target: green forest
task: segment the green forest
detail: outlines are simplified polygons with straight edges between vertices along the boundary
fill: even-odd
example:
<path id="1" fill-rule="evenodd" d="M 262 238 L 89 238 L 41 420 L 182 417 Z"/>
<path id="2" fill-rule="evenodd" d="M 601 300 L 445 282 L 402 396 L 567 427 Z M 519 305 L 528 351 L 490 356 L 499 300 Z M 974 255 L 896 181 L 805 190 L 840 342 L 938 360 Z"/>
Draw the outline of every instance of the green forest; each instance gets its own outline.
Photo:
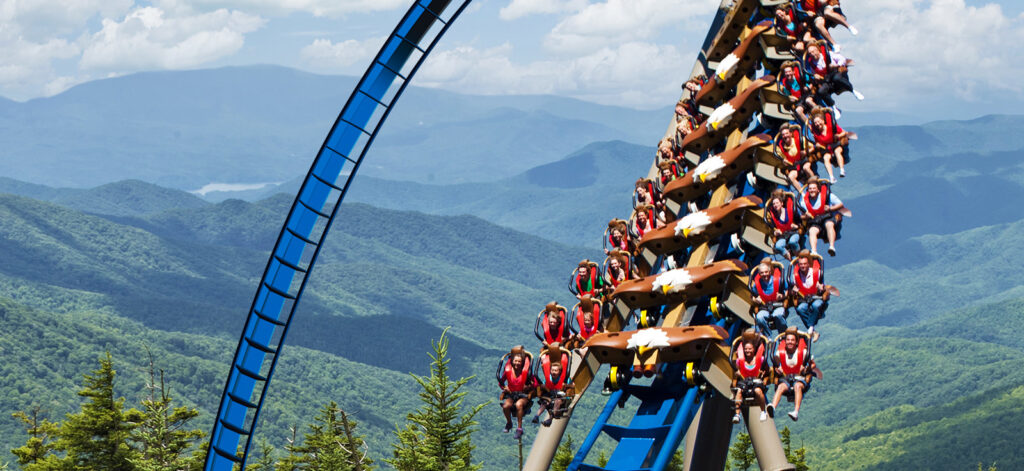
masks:
<path id="1" fill-rule="evenodd" d="M 128 181 L 129 189 L 104 188 L 105 209 L 91 214 L 59 204 L 0 194 L 0 247 L 7 255 L 0 269 L 0 350 L 5 360 L 0 366 L 0 444 L 8 451 L 27 446 L 36 432 L 60 461 L 72 456 L 69 439 L 54 438 L 54 427 L 85 411 L 85 374 L 95 378 L 108 351 L 116 374 L 111 390 L 115 401 L 122 397 L 128 462 L 146 460 L 138 426 L 165 395 L 188 418 L 181 430 L 208 433 L 241 322 L 289 198 L 279 196 L 253 203 L 234 200 L 191 207 L 160 207 L 160 196 L 146 197 L 148 186 Z M 550 300 L 573 304 L 563 286 L 573 265 L 582 258 L 600 259 L 594 251 L 562 245 L 466 216 L 445 217 L 352 204 L 341 209 L 353 224 L 332 231 L 284 351 L 255 438 L 253 465 L 276 466 L 319 430 L 348 430 L 363 443 L 367 468 L 389 469 L 401 425 L 420 405 L 421 385 L 411 373 L 430 376 L 431 341 L 446 336 L 452 378 L 471 378 L 463 387 L 465 407 L 488 404 L 473 416 L 471 466 L 509 470 L 517 458 L 516 444 L 499 430 L 504 421 L 495 403 L 494 365 L 510 345 L 522 343 L 536 352 L 530 331 L 538 309 Z M 791 430 L 794 449 L 803 449 L 809 470 L 876 469 L 1022 469 L 1021 436 L 1004 432 L 1024 420 L 1024 378 L 1015 365 L 1024 360 L 1024 342 L 1013 327 L 1024 324 L 1024 295 L 1004 262 L 990 256 L 994 247 L 1004 247 L 1008 258 L 1022 255 L 1021 221 L 910 239 L 922 256 L 916 264 L 868 259 L 830 268 L 829 280 L 844 291 L 823 322 L 823 337 L 814 352 L 826 378 L 815 382 L 797 423 L 778 422 Z M 600 394 L 586 395 L 567 431 L 574 437 L 586 436 L 590 417 L 604 404 Z M 193 432 L 179 457 L 187 461 L 203 441 Z M 117 209 L 124 194 L 139 194 L 132 209 Z M 610 452 L 611 442 L 598 442 L 593 461 Z M 0 462 L 19 470 L 21 455 L 12 453 Z M 952 264 L 964 269 L 955 274 L 941 268 Z"/>

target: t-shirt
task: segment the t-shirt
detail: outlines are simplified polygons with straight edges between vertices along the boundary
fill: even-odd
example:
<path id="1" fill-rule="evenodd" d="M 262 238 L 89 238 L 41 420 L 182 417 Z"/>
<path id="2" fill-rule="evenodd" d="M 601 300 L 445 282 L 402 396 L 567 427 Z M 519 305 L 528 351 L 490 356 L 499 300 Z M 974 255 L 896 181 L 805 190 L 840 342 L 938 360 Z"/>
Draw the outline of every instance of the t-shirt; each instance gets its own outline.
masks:
<path id="1" fill-rule="evenodd" d="M 828 205 L 831 206 L 841 205 L 843 203 L 841 201 L 834 193 L 830 192 L 829 194 Z M 803 195 L 799 199 L 798 205 L 799 209 L 803 212 L 807 212 L 806 204 L 805 206 Z M 819 196 L 811 201 L 812 206 L 818 207 L 820 203 L 821 193 L 819 193 Z"/>

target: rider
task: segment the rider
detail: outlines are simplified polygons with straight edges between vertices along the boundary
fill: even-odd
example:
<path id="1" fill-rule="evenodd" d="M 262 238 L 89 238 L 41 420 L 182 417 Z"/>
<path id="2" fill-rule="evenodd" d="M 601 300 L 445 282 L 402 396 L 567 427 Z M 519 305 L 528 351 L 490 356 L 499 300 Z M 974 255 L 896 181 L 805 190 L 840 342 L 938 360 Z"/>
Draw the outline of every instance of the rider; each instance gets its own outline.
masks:
<path id="1" fill-rule="evenodd" d="M 751 282 L 756 295 L 753 300 L 757 310 L 756 315 L 756 322 L 758 331 L 766 335 L 770 332 L 772 323 L 776 326 L 778 331 L 784 331 L 787 327 L 786 317 L 789 313 L 785 304 L 785 294 L 789 290 L 781 270 L 771 262 L 770 258 L 765 258 L 755 269 Z"/>
<path id="2" fill-rule="evenodd" d="M 572 384 L 566 367 L 559 361 L 552 361 L 539 371 L 538 386 L 538 401 L 541 408 L 533 419 L 534 423 L 538 422 L 541 413 L 546 409 L 550 414 L 541 424 L 545 426 L 550 426 L 553 418 L 560 418 L 564 409 L 567 395 L 572 395 Z"/>
<path id="3" fill-rule="evenodd" d="M 584 260 L 579 263 L 574 283 L 576 299 L 581 299 L 585 296 L 598 297 L 603 287 L 603 277 L 598 274 L 595 266 L 588 260 Z M 646 214 L 646 212 L 642 212 L 638 214 Z"/>
<path id="4" fill-rule="evenodd" d="M 806 185 L 798 203 L 803 218 L 807 226 L 806 233 L 810 243 L 811 253 L 817 254 L 817 245 L 819 236 L 824 232 L 829 245 L 828 252 L 830 256 L 836 256 L 835 242 L 841 229 L 842 215 L 840 211 L 844 209 L 843 203 L 835 194 L 831 192 L 829 186 L 823 184 L 819 181 L 810 180 Z"/>
<path id="5" fill-rule="evenodd" d="M 808 158 L 805 142 L 801 134 L 801 127 L 795 124 L 790 125 L 783 125 L 780 129 L 776 145 L 778 155 L 788 163 L 787 176 L 793 188 L 798 191 L 802 190 L 801 181 L 815 177 L 813 165 Z M 802 169 L 804 174 L 799 174 Z"/>
<path id="6" fill-rule="evenodd" d="M 766 205 L 765 215 L 772 228 L 775 241 L 774 245 L 775 253 L 780 254 L 787 260 L 791 260 L 792 254 L 800 250 L 802 236 L 799 231 L 798 219 L 799 215 L 796 209 L 794 198 L 790 197 L 781 189 L 775 189 Z"/>
<path id="7" fill-rule="evenodd" d="M 768 368 L 764 358 L 764 351 L 765 345 L 761 342 L 758 334 L 748 329 L 741 337 L 741 347 L 734 353 L 733 362 L 736 368 L 731 388 L 735 391 L 735 414 L 732 420 L 734 424 L 740 422 L 740 412 L 745 398 L 754 398 L 761 409 L 759 420 L 764 422 L 768 416 L 766 406 L 765 392 L 767 388 L 765 383 L 768 373 Z"/>
<path id="8" fill-rule="evenodd" d="M 819 334 L 815 329 L 816 325 L 823 316 L 830 296 L 824 284 L 824 277 L 820 264 L 813 263 L 811 253 L 805 250 L 798 254 L 794 263 L 789 282 L 792 295 L 796 305 L 795 310 L 807 328 L 813 340 L 817 340 Z"/>
<path id="9" fill-rule="evenodd" d="M 594 301 L 589 297 L 584 297 L 581 300 L 575 313 L 578 331 L 576 342 L 581 348 L 587 339 L 598 333 L 603 331 L 600 320 L 600 312 Z"/>
<path id="10" fill-rule="evenodd" d="M 543 336 L 543 344 L 550 345 L 554 343 L 564 343 L 569 339 L 570 333 L 568 326 L 568 321 L 562 308 L 555 301 L 546 305 L 544 313 L 544 323 L 542 332 Z"/>
<path id="11" fill-rule="evenodd" d="M 791 391 L 794 397 L 794 410 L 788 413 L 789 417 L 794 421 L 798 421 L 798 413 L 800 409 L 804 393 L 809 389 L 811 380 L 814 376 L 813 372 L 816 367 L 813 357 L 807 358 L 808 353 L 806 343 L 802 342 L 796 327 L 791 327 L 784 333 L 784 348 L 777 348 L 775 353 L 776 373 L 778 377 L 776 384 L 776 392 L 772 402 L 771 409 L 775 409 L 783 396 Z"/>
<path id="12" fill-rule="evenodd" d="M 514 412 L 518 424 L 514 437 L 517 441 L 523 434 L 522 422 L 523 418 L 528 412 L 532 403 L 531 394 L 535 385 L 535 379 L 530 370 L 530 356 L 522 346 L 516 346 L 509 352 L 509 359 L 499 377 L 499 384 L 502 388 L 500 399 L 502 408 L 507 421 L 503 431 L 507 434 L 512 428 L 512 416 Z"/>

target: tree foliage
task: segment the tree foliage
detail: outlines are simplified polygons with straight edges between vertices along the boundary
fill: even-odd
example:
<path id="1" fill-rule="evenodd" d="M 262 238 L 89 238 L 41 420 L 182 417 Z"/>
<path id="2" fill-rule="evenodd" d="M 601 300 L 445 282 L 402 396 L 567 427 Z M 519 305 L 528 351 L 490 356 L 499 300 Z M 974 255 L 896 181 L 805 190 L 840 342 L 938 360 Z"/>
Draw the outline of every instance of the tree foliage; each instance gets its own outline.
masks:
<path id="1" fill-rule="evenodd" d="M 791 443 L 791 432 L 787 425 L 780 433 L 785 455 L 789 462 L 795 466 L 795 471 L 807 471 L 810 469 L 806 462 L 806 450 L 802 445 L 799 449 L 793 450 Z"/>
<path id="2" fill-rule="evenodd" d="M 174 407 L 164 376 L 164 370 L 159 370 L 159 385 L 151 352 L 149 358 L 149 379 L 146 385 L 147 397 L 141 401 L 142 410 L 131 409 L 126 415 L 126 420 L 135 426 L 130 436 L 138 451 L 133 460 L 137 471 L 165 471 L 200 470 L 204 463 L 203 457 L 190 455 L 190 450 L 194 450 L 204 434 L 201 430 L 187 428 L 190 422 L 200 414 L 198 410 L 184 406 Z"/>
<path id="3" fill-rule="evenodd" d="M 419 409 L 407 415 L 407 425 L 395 431 L 397 442 L 393 444 L 393 458 L 385 460 L 400 471 L 471 471 L 481 469 L 481 465 L 472 463 L 473 447 L 471 437 L 478 424 L 473 418 L 487 403 L 471 406 L 467 412 L 462 413 L 462 405 L 466 392 L 461 389 L 474 377 L 465 377 L 452 381 L 448 373 L 448 347 L 447 328 L 438 341 L 432 342 L 431 367 L 429 378 L 410 374 L 422 389 L 419 395 L 422 404 Z"/>
<path id="4" fill-rule="evenodd" d="M 750 436 L 747 433 L 741 432 L 736 435 L 734 443 L 730 447 L 729 451 L 730 463 L 730 469 L 738 471 L 746 471 L 756 464 L 756 456 L 754 452 Z"/>
<path id="5" fill-rule="evenodd" d="M 367 471 L 373 468 L 372 461 L 366 455 L 366 445 L 362 437 L 355 432 L 356 424 L 333 400 L 320 409 L 320 413 L 314 419 L 314 423 L 308 425 L 310 431 L 305 433 L 301 445 L 293 443 L 285 447 L 291 455 L 287 462 L 294 463 L 294 468 L 289 464 L 288 468 L 314 471 Z"/>

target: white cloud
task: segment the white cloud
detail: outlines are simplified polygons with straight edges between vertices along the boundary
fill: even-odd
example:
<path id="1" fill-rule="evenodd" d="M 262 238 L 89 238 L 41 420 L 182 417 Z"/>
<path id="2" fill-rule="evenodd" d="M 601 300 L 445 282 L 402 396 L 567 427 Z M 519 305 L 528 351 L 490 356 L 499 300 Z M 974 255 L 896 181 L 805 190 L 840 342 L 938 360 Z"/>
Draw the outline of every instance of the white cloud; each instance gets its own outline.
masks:
<path id="1" fill-rule="evenodd" d="M 155 3 L 165 9 L 192 8 L 199 10 L 205 10 L 225 8 L 232 8 L 269 16 L 285 16 L 294 12 L 305 12 L 320 17 L 340 17 L 354 13 L 367 13 L 379 11 L 386 11 L 406 7 L 411 3 L 407 0 L 157 0 Z"/>
<path id="2" fill-rule="evenodd" d="M 854 38 L 841 31 L 836 39 L 844 44 L 844 51 L 860 63 L 852 73 L 855 85 L 880 106 L 890 103 L 896 107 L 919 100 L 934 101 L 936 97 L 965 102 L 995 102 L 1009 98 L 1020 100 L 1023 91 L 1020 78 L 1024 71 L 1019 55 L 1019 45 L 1024 39 L 1024 18 L 1006 16 L 998 4 L 991 3 L 978 6 L 967 6 L 963 0 L 863 0 L 843 6 L 849 17 L 862 33 Z"/>
<path id="3" fill-rule="evenodd" d="M 0 24 L 4 30 L 14 30 L 25 39 L 31 41 L 45 41 L 59 35 L 77 35 L 89 20 L 95 17 L 113 17 L 122 15 L 133 6 L 135 0 L 7 0 L 0 3 Z"/>
<path id="4" fill-rule="evenodd" d="M 416 85 L 444 88 L 467 93 L 486 94 L 560 94 L 610 104 L 634 106 L 662 106 L 678 98 L 679 86 L 690 68 L 696 52 L 684 54 L 677 47 L 640 42 L 631 42 L 612 47 L 604 47 L 582 56 L 564 60 L 544 60 L 518 64 L 512 60 L 512 46 L 508 44 L 488 49 L 478 49 L 467 46 L 436 52 L 429 57 L 415 80 Z"/>
<path id="5" fill-rule="evenodd" d="M 719 0 L 607 0 L 606 2 L 590 4 L 558 23 L 545 39 L 545 47 L 551 51 L 574 53 L 591 50 L 597 47 L 649 39 L 657 35 L 663 27 L 697 18 L 701 20 L 700 28 L 705 29 L 709 26 L 704 24 L 709 15 L 719 5 Z"/>
<path id="6" fill-rule="evenodd" d="M 167 17 L 162 9 L 155 7 L 144 7 L 133 10 L 121 21 L 104 18 L 101 30 L 84 41 L 86 45 L 79 66 L 85 70 L 120 71 L 152 69 L 177 69 L 195 67 L 222 58 L 235 52 L 243 46 L 245 33 L 259 29 L 265 22 L 260 17 L 240 12 L 223 9 L 191 16 Z"/>
<path id="7" fill-rule="evenodd" d="M 502 8 L 499 13 L 500 18 L 504 20 L 512 20 L 535 14 L 550 14 L 577 11 L 583 8 L 587 5 L 587 0 L 512 0 L 509 5 Z"/>
<path id="8" fill-rule="evenodd" d="M 312 43 L 304 47 L 301 52 L 303 58 L 312 68 L 328 70 L 343 68 L 359 63 L 365 62 L 374 56 L 383 44 L 386 38 L 380 37 L 363 40 L 348 40 L 336 43 L 326 39 L 317 39 Z"/>

